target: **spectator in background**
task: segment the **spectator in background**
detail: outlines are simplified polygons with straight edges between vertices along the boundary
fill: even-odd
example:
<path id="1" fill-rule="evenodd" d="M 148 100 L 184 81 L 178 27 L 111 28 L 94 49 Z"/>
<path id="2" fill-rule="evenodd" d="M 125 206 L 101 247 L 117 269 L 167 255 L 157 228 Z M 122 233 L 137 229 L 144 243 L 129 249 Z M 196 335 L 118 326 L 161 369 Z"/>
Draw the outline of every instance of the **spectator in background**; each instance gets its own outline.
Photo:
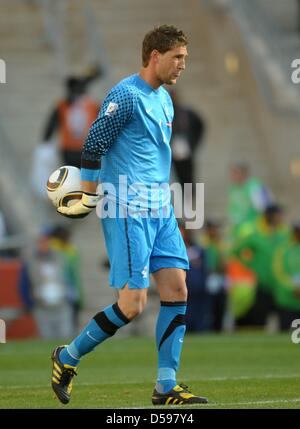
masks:
<path id="1" fill-rule="evenodd" d="M 264 211 L 271 201 L 270 193 L 260 180 L 250 175 L 248 164 L 241 163 L 235 163 L 230 166 L 230 182 L 227 211 L 228 226 L 226 230 L 226 240 L 229 250 L 240 238 L 241 232 L 246 224 L 249 228 L 250 223 L 255 223 L 257 219 Z M 256 273 L 239 258 L 233 253 L 228 254 L 227 269 L 227 274 L 229 281 L 229 301 L 232 314 L 235 319 L 243 321 L 243 317 L 247 315 L 255 299 L 256 289 Z"/>
<path id="2" fill-rule="evenodd" d="M 64 165 L 71 165 L 80 168 L 81 162 L 81 153 L 83 145 L 89 129 L 92 124 L 97 117 L 99 109 L 99 105 L 87 94 L 87 88 L 90 83 L 101 75 L 101 69 L 96 66 L 85 76 L 81 77 L 69 76 L 66 80 L 66 97 L 59 102 L 50 115 L 46 124 L 43 135 L 43 140 L 46 144 L 50 140 L 54 133 L 59 132 L 59 148 L 63 161 Z"/>
<path id="3" fill-rule="evenodd" d="M 187 309 L 185 318 L 186 322 L 186 328 L 188 332 L 200 332 L 209 331 L 211 328 L 212 319 L 211 310 L 211 297 L 206 288 L 206 280 L 207 272 L 204 248 L 194 242 L 192 235 L 192 231 L 184 228 L 182 223 L 179 227 L 186 246 L 190 267 L 186 274 L 186 281 L 188 293 L 187 304 Z"/>
<path id="4" fill-rule="evenodd" d="M 267 206 L 271 204 L 271 194 L 264 184 L 258 179 L 250 175 L 249 169 L 248 165 L 241 163 L 235 163 L 230 168 L 230 186 L 229 191 L 227 213 L 229 225 L 229 239 L 230 239 L 239 233 L 239 228 L 246 222 L 251 222 L 256 220 L 259 215 L 263 213 Z"/>
<path id="5" fill-rule="evenodd" d="M 226 267 L 225 244 L 222 238 L 220 230 L 220 224 L 216 221 L 212 219 L 206 220 L 204 235 L 202 236 L 201 243 L 205 252 L 205 259 L 207 268 L 206 289 L 210 295 L 211 299 L 212 327 L 213 330 L 218 332 L 222 331 L 227 306 L 226 275 L 225 277 Z"/>
<path id="6" fill-rule="evenodd" d="M 202 118 L 192 110 L 182 105 L 175 90 L 171 90 L 170 93 L 173 103 L 174 109 L 174 117 L 172 125 L 172 135 L 171 142 L 173 165 L 179 182 L 183 187 L 185 182 L 195 184 L 194 169 L 194 157 L 195 151 L 202 143 L 205 130 L 205 124 Z"/>
<path id="7" fill-rule="evenodd" d="M 48 229 L 44 229 L 38 239 L 35 260 L 32 267 L 32 278 L 34 286 L 33 296 L 35 303 L 35 315 L 39 331 L 42 338 L 50 339 L 53 338 L 65 338 L 71 336 L 74 330 L 72 306 L 68 298 L 68 286 L 65 279 L 65 259 L 62 253 L 51 248 L 51 231 Z"/>
<path id="8" fill-rule="evenodd" d="M 300 319 L 300 221 L 299 223 L 294 224 L 290 233 L 287 241 L 276 247 L 274 254 L 272 268 L 275 286 L 273 292 L 274 300 L 278 310 L 279 322 L 280 330 L 284 331 L 289 329 L 293 320 Z"/>
<path id="9" fill-rule="evenodd" d="M 250 268 L 256 274 L 257 282 L 254 304 L 246 314 L 236 322 L 240 326 L 244 325 L 261 326 L 265 326 L 268 316 L 274 312 L 275 308 L 273 300 L 274 284 L 272 270 L 272 259 L 276 248 L 286 242 L 288 235 L 288 229 L 283 218 L 283 210 L 278 204 L 272 204 L 266 208 L 263 215 L 257 218 L 255 222 L 245 223 L 241 229 L 240 234 L 233 248 L 233 253 L 245 266 Z"/>
<path id="10" fill-rule="evenodd" d="M 79 313 L 83 306 L 83 294 L 80 270 L 80 259 L 78 249 L 71 242 L 71 235 L 70 231 L 67 227 L 58 225 L 59 226 L 54 227 L 50 235 L 50 248 L 61 254 L 64 260 L 64 276 L 67 287 L 67 293 L 68 301 L 71 305 L 73 314 L 73 319 L 74 333 L 79 329 Z"/>
<path id="11" fill-rule="evenodd" d="M 81 151 L 90 126 L 97 117 L 99 107 L 96 103 L 87 93 L 87 88 L 90 83 L 102 75 L 102 71 L 99 66 L 92 66 L 86 74 L 81 77 L 70 76 L 65 80 L 66 94 L 65 98 L 58 102 L 48 118 L 43 132 L 42 143 L 37 146 L 33 154 L 31 174 L 31 186 L 36 195 L 42 198 L 46 199 L 45 185 L 50 174 L 61 164 L 74 166 L 80 168 L 81 162 Z M 51 140 L 56 133 L 59 136 L 58 149 L 55 143 Z"/>

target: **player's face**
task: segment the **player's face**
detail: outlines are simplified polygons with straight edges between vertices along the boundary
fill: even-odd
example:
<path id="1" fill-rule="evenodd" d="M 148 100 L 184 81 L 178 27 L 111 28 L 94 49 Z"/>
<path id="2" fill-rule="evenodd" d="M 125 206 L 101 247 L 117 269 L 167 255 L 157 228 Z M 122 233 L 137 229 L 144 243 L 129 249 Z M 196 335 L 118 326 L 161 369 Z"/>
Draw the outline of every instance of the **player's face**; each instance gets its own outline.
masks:
<path id="1" fill-rule="evenodd" d="M 163 54 L 157 52 L 157 63 L 156 70 L 157 78 L 164 84 L 168 84 L 170 85 L 175 84 L 182 71 L 185 69 L 185 61 L 188 54 L 186 46 L 181 46 L 179 45 L 170 50 Z"/>

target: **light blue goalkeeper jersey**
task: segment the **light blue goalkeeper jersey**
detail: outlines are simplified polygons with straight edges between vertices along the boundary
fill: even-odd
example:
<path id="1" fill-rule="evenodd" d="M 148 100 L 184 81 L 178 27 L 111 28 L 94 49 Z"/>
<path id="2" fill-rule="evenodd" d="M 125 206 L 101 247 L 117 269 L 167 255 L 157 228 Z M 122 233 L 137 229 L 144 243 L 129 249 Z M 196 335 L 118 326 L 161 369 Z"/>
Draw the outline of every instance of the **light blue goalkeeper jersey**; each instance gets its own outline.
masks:
<path id="1" fill-rule="evenodd" d="M 168 187 L 158 185 L 169 183 L 171 163 L 171 155 L 170 142 L 174 112 L 172 102 L 168 93 L 162 86 L 155 90 L 138 75 L 135 74 L 124 79 L 111 89 L 103 103 L 99 116 L 90 129 L 82 154 L 83 161 L 82 180 L 92 180 L 84 166 L 92 163 L 101 159 L 100 179 L 102 183 L 112 184 L 116 190 L 116 194 L 109 185 L 107 189 L 110 197 L 116 199 L 118 203 L 125 204 L 124 198 L 119 193 L 119 182 L 127 183 L 132 195 L 129 199 L 140 189 L 148 188 L 153 190 L 151 198 L 160 199 L 160 206 L 169 203 L 169 192 Z M 140 203 L 141 208 L 145 202 L 144 194 Z M 98 174 L 95 170 L 94 177 Z"/>

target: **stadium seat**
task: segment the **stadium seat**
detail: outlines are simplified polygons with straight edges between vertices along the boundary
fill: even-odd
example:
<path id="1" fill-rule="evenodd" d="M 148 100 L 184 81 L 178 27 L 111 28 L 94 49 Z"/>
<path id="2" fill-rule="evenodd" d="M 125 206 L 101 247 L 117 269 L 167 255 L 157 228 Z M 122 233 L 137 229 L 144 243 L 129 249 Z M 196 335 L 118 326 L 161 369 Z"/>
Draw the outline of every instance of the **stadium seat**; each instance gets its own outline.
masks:
<path id="1" fill-rule="evenodd" d="M 35 321 L 31 314 L 24 314 L 25 308 L 19 289 L 19 284 L 22 265 L 21 261 L 18 259 L 0 259 L 0 313 L 7 314 L 7 310 L 13 310 L 14 318 L 8 320 L 4 317 L 6 324 L 6 340 L 15 339 L 32 338 L 37 336 L 37 329 Z"/>
<path id="2" fill-rule="evenodd" d="M 23 306 L 22 300 L 18 289 L 18 285 L 21 267 L 21 262 L 17 259 L 0 259 L 0 308 L 22 308 Z"/>

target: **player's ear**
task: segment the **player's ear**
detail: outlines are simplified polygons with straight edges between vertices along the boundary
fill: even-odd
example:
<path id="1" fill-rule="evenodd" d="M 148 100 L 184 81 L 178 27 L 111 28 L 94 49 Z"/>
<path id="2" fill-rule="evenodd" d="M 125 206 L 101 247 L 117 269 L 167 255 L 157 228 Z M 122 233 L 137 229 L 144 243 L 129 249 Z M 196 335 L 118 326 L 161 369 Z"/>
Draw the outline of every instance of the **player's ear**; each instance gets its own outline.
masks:
<path id="1" fill-rule="evenodd" d="M 154 49 L 151 53 L 150 57 L 152 61 L 156 64 L 160 61 L 159 60 L 160 54 L 158 50 Z"/>

